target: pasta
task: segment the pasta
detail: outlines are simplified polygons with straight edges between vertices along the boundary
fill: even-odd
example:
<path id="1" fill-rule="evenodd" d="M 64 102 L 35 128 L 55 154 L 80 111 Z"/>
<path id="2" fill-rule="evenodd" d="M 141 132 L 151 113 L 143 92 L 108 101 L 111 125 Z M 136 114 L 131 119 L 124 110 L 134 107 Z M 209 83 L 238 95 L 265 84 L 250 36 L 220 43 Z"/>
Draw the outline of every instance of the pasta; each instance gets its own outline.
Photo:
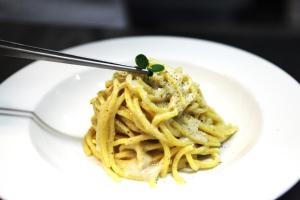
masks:
<path id="1" fill-rule="evenodd" d="M 151 77 L 145 75 L 123 72 L 115 72 L 113 79 L 106 82 L 106 89 L 99 92 L 97 96 L 90 101 L 94 110 L 94 114 L 91 120 L 92 124 L 83 141 L 83 148 L 86 155 L 93 156 L 100 161 L 108 174 L 116 179 L 122 177 L 130 179 L 146 181 L 155 186 L 158 177 L 164 177 L 170 172 L 178 183 L 184 183 L 183 179 L 178 172 L 185 171 L 195 172 L 199 170 L 212 168 L 220 164 L 219 149 L 223 142 L 237 131 L 237 127 L 230 124 L 225 124 L 221 117 L 207 104 L 198 86 L 189 76 L 184 74 L 180 68 L 165 67 L 164 71 L 156 73 Z"/>

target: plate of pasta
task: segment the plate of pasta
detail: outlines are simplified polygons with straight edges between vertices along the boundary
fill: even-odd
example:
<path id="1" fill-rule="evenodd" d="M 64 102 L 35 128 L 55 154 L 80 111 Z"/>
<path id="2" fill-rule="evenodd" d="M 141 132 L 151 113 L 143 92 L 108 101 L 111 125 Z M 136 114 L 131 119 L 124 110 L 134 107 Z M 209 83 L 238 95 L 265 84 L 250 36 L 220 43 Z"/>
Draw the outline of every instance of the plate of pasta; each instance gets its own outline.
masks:
<path id="1" fill-rule="evenodd" d="M 143 36 L 112 39 L 89 43 L 65 50 L 68 53 L 146 68 L 152 73 L 146 75 L 46 62 L 34 62 L 13 75 L 0 85 L 0 107 L 17 111 L 27 111 L 35 114 L 30 117 L 18 117 L 13 114 L 0 115 L 0 197 L 6 199 L 97 199 L 101 198 L 140 199 L 154 199 L 163 198 L 182 199 L 187 197 L 213 199 L 275 199 L 285 192 L 299 180 L 300 129 L 297 124 L 299 115 L 300 89 L 299 84 L 289 75 L 273 64 L 251 53 L 226 45 L 204 40 L 179 37 L 155 36 Z M 49 127 L 54 127 L 56 131 L 50 130 Z"/>

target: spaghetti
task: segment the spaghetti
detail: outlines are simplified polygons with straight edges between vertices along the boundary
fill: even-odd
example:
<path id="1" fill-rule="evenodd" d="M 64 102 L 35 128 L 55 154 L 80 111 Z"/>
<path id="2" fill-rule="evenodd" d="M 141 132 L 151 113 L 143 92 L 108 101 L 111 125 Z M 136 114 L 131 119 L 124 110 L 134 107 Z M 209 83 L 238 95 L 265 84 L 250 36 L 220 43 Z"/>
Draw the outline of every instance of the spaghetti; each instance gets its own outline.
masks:
<path id="1" fill-rule="evenodd" d="M 198 85 L 187 75 L 183 74 L 180 68 L 175 69 L 167 67 L 164 71 L 155 74 L 150 78 L 144 75 L 122 72 L 117 72 L 113 75 L 113 79 L 106 82 L 106 89 L 99 92 L 97 96 L 91 100 L 94 111 L 91 126 L 84 138 L 83 145 L 85 153 L 89 156 L 93 156 L 99 160 L 108 174 L 115 178 L 123 177 L 130 179 L 146 181 L 154 185 L 159 177 L 165 177 L 170 171 L 175 180 L 180 183 L 184 182 L 177 171 L 195 171 L 216 167 L 220 162 L 219 149 L 223 142 L 238 130 L 234 125 L 225 124 L 222 119 L 205 101 Z"/>

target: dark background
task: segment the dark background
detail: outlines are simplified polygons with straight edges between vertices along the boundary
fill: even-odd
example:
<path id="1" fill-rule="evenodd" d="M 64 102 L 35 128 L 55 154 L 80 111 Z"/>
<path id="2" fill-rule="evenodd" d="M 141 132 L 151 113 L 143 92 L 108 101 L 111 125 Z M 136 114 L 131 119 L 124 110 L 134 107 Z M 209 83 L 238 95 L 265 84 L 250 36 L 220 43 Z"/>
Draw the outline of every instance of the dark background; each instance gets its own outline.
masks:
<path id="1" fill-rule="evenodd" d="M 256 54 L 276 64 L 300 82 L 299 68 L 300 64 L 300 0 L 188 0 L 79 0 L 0 0 L 0 38 L 3 39 L 56 50 L 61 50 L 75 45 L 98 40 L 123 36 L 144 35 L 169 35 L 184 36 L 212 40 L 241 48 Z M 2 57 L 0 55 L 0 83 L 12 74 L 31 62 L 26 60 Z M 280 200 L 300 200 L 300 195 L 300 182 L 280 198 Z M 277 181 L 275 176 L 273 181 Z"/>

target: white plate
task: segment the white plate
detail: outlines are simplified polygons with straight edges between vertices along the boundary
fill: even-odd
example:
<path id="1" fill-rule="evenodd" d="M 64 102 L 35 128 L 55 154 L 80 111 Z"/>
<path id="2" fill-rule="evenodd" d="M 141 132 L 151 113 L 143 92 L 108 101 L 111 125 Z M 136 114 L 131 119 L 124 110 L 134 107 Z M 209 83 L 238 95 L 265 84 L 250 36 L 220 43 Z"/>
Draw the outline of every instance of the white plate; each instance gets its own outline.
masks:
<path id="1" fill-rule="evenodd" d="M 300 128 L 299 123 L 300 105 L 300 88 L 298 83 L 283 71 L 266 60 L 244 51 L 224 45 L 203 40 L 173 37 L 132 37 L 95 42 L 66 50 L 69 53 L 111 61 L 133 64 L 134 57 L 141 52 L 172 66 L 183 66 L 184 71 L 192 76 L 195 81 L 199 83 L 208 103 L 227 121 L 239 125 L 240 131 L 224 145 L 221 156 L 222 163 L 214 169 L 191 174 L 182 174 L 186 181 L 186 185 L 177 185 L 170 176 L 159 180 L 156 188 L 150 188 L 146 183 L 127 180 L 117 183 L 105 174 L 100 165 L 93 159 L 84 156 L 79 140 L 48 133 L 28 119 L 0 116 L 0 197 L 11 200 L 26 199 L 99 199 L 107 198 L 138 199 L 182 199 L 190 197 L 202 199 L 274 199 L 289 189 L 300 178 Z M 76 136 L 82 136 L 89 126 L 92 111 L 89 101 L 111 76 L 112 71 L 45 62 L 35 62 L 13 75 L 0 86 L 0 107 L 6 107 L 33 110 L 49 123 L 59 129 L 71 133 L 76 129 Z"/>

